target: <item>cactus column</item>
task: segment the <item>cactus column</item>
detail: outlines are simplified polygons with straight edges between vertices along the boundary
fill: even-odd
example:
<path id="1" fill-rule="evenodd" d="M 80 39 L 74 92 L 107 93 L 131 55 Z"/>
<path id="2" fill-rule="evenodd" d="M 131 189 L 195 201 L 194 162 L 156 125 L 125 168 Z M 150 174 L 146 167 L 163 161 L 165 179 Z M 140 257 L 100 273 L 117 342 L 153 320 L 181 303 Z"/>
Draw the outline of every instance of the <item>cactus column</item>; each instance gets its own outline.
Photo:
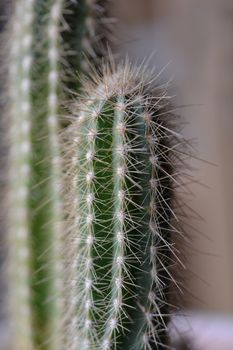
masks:
<path id="1" fill-rule="evenodd" d="M 85 103 L 74 103 L 73 110 L 74 120 L 66 133 L 64 146 L 67 168 L 72 186 L 67 186 L 66 193 L 68 200 L 67 206 L 71 219 L 67 233 L 68 244 L 72 250 L 71 242 L 76 242 L 72 260 L 67 262 L 67 266 L 72 266 L 73 272 L 69 286 L 76 298 L 72 300 L 76 307 L 70 322 L 73 326 L 73 339 L 75 339 L 75 349 L 130 349 L 141 350 L 162 349 L 168 345 L 167 324 L 169 319 L 168 294 L 173 279 L 170 270 L 170 266 L 175 258 L 171 236 L 175 232 L 171 219 L 174 214 L 171 208 L 174 166 L 176 152 L 173 151 L 174 133 L 169 127 L 168 97 L 166 91 L 155 89 L 157 96 L 153 98 L 147 90 L 153 88 L 147 77 L 127 65 L 112 72 L 108 69 L 97 85 L 87 87 L 83 97 Z"/>

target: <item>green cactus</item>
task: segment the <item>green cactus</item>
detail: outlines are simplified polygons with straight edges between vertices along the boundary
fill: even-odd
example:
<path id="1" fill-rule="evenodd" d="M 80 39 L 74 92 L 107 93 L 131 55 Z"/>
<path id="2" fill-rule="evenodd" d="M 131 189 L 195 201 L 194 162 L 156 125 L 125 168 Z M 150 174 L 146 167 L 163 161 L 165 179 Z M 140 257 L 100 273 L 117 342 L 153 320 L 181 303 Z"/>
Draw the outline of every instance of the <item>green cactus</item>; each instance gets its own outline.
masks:
<path id="1" fill-rule="evenodd" d="M 62 263 L 60 249 L 62 225 L 62 204 L 60 196 L 61 175 L 59 142 L 58 135 L 60 124 L 61 101 L 64 100 L 73 78 L 69 71 L 77 68 L 80 75 L 84 69 L 84 54 L 90 58 L 87 42 L 95 39 L 91 24 L 95 23 L 95 1 L 68 2 L 61 0 L 19 0 L 15 3 L 11 23 L 10 46 L 8 67 L 9 71 L 8 86 L 9 90 L 10 120 L 9 192 L 10 204 L 9 223 L 10 305 L 13 323 L 13 347 L 25 350 L 37 348 L 57 350 L 61 348 L 61 337 L 60 328 L 62 311 L 61 284 Z M 68 34 L 71 26 L 69 15 L 75 17 L 78 22 L 78 31 L 72 31 L 72 35 Z M 72 66 L 72 56 L 76 57 L 76 67 Z M 75 83 L 76 92 L 80 84 Z"/>
<path id="2" fill-rule="evenodd" d="M 65 263 L 69 272 L 66 282 L 70 307 L 67 328 L 70 336 L 65 349 L 94 349 L 99 350 L 122 349 L 147 350 L 165 348 L 169 346 L 167 327 L 171 310 L 169 303 L 169 292 L 173 281 L 171 266 L 176 258 L 172 236 L 176 231 L 173 224 L 174 213 L 172 207 L 173 188 L 175 180 L 175 161 L 179 156 L 177 136 L 172 125 L 175 118 L 169 111 L 169 98 L 165 87 L 154 88 L 150 76 L 127 64 L 114 70 L 107 68 L 102 78 L 96 78 L 94 85 L 88 84 L 81 102 L 74 102 L 72 109 L 73 121 L 70 127 L 64 132 L 64 168 L 66 172 L 64 195 L 66 199 L 67 221 L 65 235 Z"/>

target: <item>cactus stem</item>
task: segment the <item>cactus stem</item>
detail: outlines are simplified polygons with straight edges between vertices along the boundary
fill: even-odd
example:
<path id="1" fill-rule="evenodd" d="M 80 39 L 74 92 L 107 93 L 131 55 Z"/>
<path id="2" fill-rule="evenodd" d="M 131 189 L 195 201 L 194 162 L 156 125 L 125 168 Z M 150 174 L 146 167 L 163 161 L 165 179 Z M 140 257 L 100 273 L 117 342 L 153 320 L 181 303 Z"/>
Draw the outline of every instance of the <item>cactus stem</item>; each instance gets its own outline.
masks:
<path id="1" fill-rule="evenodd" d="M 155 84 L 152 78 L 140 69 L 133 69 L 128 63 L 122 67 L 103 69 L 103 76 L 94 77 L 93 85 L 89 82 L 80 103 L 75 101 L 72 108 L 73 121 L 65 133 L 64 156 L 71 183 L 64 190 L 68 199 L 67 210 L 72 213 L 69 228 L 69 233 L 73 240 L 77 237 L 79 244 L 75 247 L 78 267 L 73 276 L 74 281 L 73 290 L 77 293 L 75 318 L 77 339 L 76 348 L 103 350 L 128 348 L 134 350 L 149 350 L 169 347 L 167 328 L 171 307 L 169 300 L 169 291 L 172 283 L 177 289 L 179 286 L 172 274 L 172 265 L 179 260 L 171 235 L 179 233 L 172 221 L 178 220 L 172 206 L 173 188 L 178 185 L 177 172 L 175 172 L 176 161 L 180 160 L 179 147 L 181 143 L 175 129 L 170 129 L 172 116 L 169 112 L 169 98 L 163 85 L 159 86 Z M 78 203 L 73 211 L 75 197 Z M 70 257 L 66 254 L 65 259 L 69 261 Z M 154 98 L 150 89 L 156 93 Z"/>

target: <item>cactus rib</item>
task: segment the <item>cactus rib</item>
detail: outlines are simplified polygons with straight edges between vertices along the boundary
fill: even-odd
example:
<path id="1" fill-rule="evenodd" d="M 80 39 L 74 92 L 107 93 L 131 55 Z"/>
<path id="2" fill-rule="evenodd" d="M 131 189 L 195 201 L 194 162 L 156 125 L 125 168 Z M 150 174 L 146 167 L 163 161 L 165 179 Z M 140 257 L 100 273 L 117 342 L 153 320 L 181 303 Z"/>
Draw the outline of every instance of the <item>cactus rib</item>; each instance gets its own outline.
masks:
<path id="1" fill-rule="evenodd" d="M 10 291 L 11 306 L 13 334 L 13 338 L 17 340 L 17 347 L 27 350 L 32 349 L 32 336 L 30 302 L 30 253 L 29 246 L 30 236 L 28 222 L 27 202 L 29 194 L 30 159 L 31 145 L 30 147 L 31 107 L 29 93 L 31 82 L 30 78 L 32 57 L 31 50 L 32 37 L 30 31 L 33 19 L 33 9 L 34 1 L 18 1 L 15 10 L 15 14 L 12 20 L 12 40 L 10 53 L 9 78 L 10 111 L 11 121 L 11 125 L 10 134 L 11 142 L 9 168 L 9 173 L 11 184 L 9 191 L 10 204 L 9 202 L 11 220 L 9 232 L 10 278 L 12 284 Z"/>

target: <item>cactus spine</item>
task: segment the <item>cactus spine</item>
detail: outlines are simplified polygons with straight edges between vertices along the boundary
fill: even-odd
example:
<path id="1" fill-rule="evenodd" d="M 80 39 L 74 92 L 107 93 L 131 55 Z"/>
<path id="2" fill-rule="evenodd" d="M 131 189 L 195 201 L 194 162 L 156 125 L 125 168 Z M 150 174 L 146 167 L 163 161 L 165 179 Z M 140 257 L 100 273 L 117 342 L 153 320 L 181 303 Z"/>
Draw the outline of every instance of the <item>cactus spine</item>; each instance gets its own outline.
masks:
<path id="1" fill-rule="evenodd" d="M 142 350 L 161 349 L 168 346 L 167 325 L 169 318 L 169 289 L 173 279 L 171 274 L 170 267 L 176 255 L 172 248 L 171 234 L 175 232 L 171 220 L 174 214 L 171 208 L 175 153 L 173 149 L 174 132 L 169 127 L 168 97 L 166 90 L 156 89 L 157 97 L 152 97 L 148 90 L 153 87 L 149 79 L 138 70 L 126 65 L 115 70 L 107 69 L 99 83 L 87 87 L 84 93 L 84 103 L 75 102 L 72 110 L 74 121 L 65 133 L 64 144 L 64 157 L 66 161 L 67 177 L 65 191 L 70 222 L 66 234 L 67 244 L 72 253 L 66 256 L 66 264 L 74 269 L 68 287 L 75 298 L 70 301 L 74 306 L 73 316 L 69 320 L 73 333 L 67 349 L 129 349 Z"/>

